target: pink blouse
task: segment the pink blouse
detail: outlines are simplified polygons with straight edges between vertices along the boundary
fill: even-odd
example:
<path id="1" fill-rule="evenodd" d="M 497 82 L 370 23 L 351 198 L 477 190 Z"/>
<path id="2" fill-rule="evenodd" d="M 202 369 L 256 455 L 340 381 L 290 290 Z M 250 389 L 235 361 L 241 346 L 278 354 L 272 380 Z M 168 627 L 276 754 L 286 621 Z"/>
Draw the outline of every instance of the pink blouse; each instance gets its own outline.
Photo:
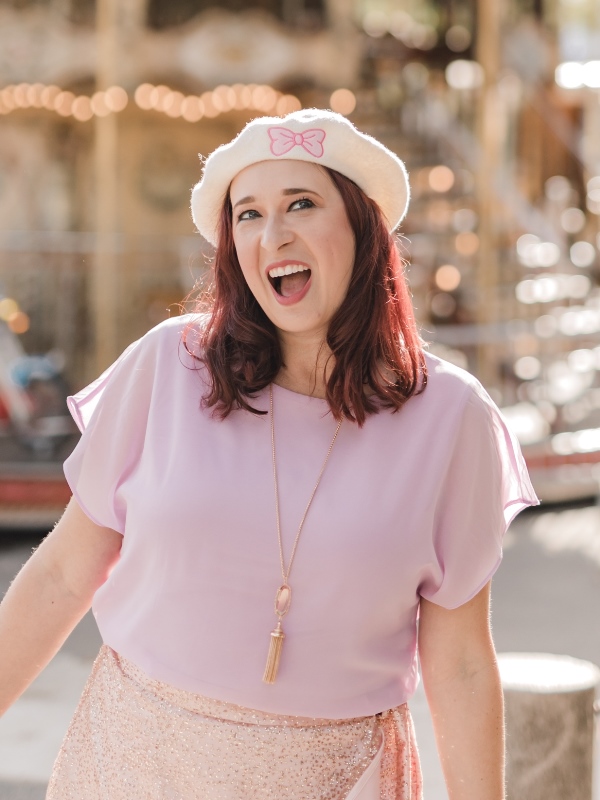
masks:
<path id="1" fill-rule="evenodd" d="M 494 404 L 474 376 L 428 354 L 429 384 L 397 413 L 383 411 L 368 418 L 363 428 L 344 420 L 302 532 L 291 576 L 292 605 L 285 622 L 286 637 L 278 678 L 273 686 L 262 683 L 271 630 L 275 627 L 274 597 L 281 580 L 276 529 L 269 418 L 237 409 L 224 422 L 199 407 L 207 375 L 183 348 L 180 333 L 191 317 L 177 317 L 159 325 L 130 347 L 100 378 L 69 400 L 69 407 L 83 434 L 64 471 L 77 502 L 94 522 L 124 534 L 121 558 L 94 598 L 93 609 L 104 642 L 155 678 L 213 698 L 280 714 L 336 718 L 369 715 L 408 701 L 417 686 L 416 627 L 420 596 L 451 609 L 471 599 L 490 579 L 501 561 L 501 539 L 512 518 L 525 507 L 537 503 L 518 444 Z M 336 426 L 326 402 L 273 386 L 282 533 L 286 559 Z M 268 410 L 268 388 L 254 399 L 255 407 Z"/>

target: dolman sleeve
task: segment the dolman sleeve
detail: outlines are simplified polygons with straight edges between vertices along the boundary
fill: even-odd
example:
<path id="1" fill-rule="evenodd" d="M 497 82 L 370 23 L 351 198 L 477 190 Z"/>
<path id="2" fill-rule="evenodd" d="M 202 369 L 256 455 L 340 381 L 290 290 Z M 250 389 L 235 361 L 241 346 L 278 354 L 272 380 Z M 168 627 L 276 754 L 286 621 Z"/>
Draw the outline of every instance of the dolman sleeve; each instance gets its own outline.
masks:
<path id="1" fill-rule="evenodd" d="M 76 500 L 88 517 L 97 524 L 124 533 L 127 509 L 122 486 L 138 465 L 144 445 L 154 376 L 153 359 L 148 347 L 147 336 L 131 344 L 118 359 L 94 382 L 67 400 L 69 410 L 82 434 L 76 447 L 64 464 L 65 477 Z"/>
<path id="2" fill-rule="evenodd" d="M 480 384 L 469 386 L 467 398 L 441 484 L 433 517 L 432 558 L 420 587 L 421 596 L 448 609 L 456 608 L 474 597 L 492 577 L 501 562 L 503 537 L 512 520 L 523 508 L 540 503 L 531 484 L 518 441 L 505 422 L 500 411 Z"/>

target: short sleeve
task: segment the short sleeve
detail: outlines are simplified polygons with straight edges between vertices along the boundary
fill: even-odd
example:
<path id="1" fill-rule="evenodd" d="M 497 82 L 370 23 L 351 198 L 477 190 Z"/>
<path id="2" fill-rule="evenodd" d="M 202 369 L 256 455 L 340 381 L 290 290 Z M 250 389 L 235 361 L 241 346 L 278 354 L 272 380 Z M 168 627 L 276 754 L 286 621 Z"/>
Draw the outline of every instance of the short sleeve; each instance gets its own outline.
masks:
<path id="1" fill-rule="evenodd" d="M 76 500 L 88 517 L 97 524 L 124 533 L 127 510 L 122 488 L 124 483 L 137 467 L 144 445 L 154 373 L 152 354 L 145 337 L 134 343 L 94 382 L 67 400 L 69 410 L 82 434 L 76 447 L 64 464 L 65 477 Z"/>
<path id="2" fill-rule="evenodd" d="M 489 581 L 501 562 L 503 536 L 514 517 L 525 507 L 540 504 L 531 483 L 518 441 L 505 422 L 500 412 L 482 386 L 467 386 L 467 398 L 457 429 L 452 450 L 446 464 L 433 517 L 432 544 L 432 558 L 419 589 L 421 596 L 448 609 L 456 608 L 474 597 Z"/>

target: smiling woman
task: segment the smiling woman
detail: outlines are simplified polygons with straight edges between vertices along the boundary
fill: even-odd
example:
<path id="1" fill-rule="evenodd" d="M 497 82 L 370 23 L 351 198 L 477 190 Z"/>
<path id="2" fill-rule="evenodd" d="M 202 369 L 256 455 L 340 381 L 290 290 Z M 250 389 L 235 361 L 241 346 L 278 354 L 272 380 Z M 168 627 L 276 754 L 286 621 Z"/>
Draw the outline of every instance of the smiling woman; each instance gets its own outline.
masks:
<path id="1" fill-rule="evenodd" d="M 230 201 L 233 207 L 232 233 L 238 261 L 245 279 L 254 296 L 285 342 L 285 331 L 290 325 L 295 333 L 314 334 L 318 344 L 325 340 L 330 321 L 346 295 L 354 262 L 354 238 L 342 198 L 327 172 L 316 164 L 286 160 L 278 162 L 260 162 L 245 168 L 233 180 L 230 191 Z M 280 306 L 297 306 L 292 318 L 289 313 L 281 313 Z"/>
<path id="2" fill-rule="evenodd" d="M 414 393 L 423 390 L 428 378 L 401 259 L 377 203 L 345 175 L 320 164 L 283 158 L 277 161 L 263 160 L 248 166 L 235 176 L 222 204 L 215 264 L 215 292 L 209 319 L 202 332 L 201 353 L 212 378 L 212 391 L 203 398 L 207 407 L 215 406 L 224 418 L 237 406 L 252 411 L 251 396 L 273 382 L 299 393 L 327 399 L 334 414 L 364 423 L 367 415 L 383 407 L 398 408 Z"/>
<path id="3" fill-rule="evenodd" d="M 0 678 L 0 711 L 21 693 L 92 602 L 104 643 L 53 769 L 47 800 L 126 800 L 142 797 L 212 800 L 422 800 L 421 773 L 408 703 L 419 681 L 417 649 L 449 793 L 453 800 L 504 800 L 502 698 L 489 621 L 489 584 L 501 560 L 501 538 L 517 512 L 536 501 L 518 445 L 485 389 L 468 373 L 426 353 L 418 333 L 393 232 L 406 212 L 409 181 L 399 157 L 333 112 L 316 109 L 251 121 L 235 140 L 211 153 L 192 196 L 192 215 L 202 235 L 215 245 L 213 298 L 196 313 L 163 322 L 130 347 L 106 373 L 68 402 L 83 436 L 64 468 L 74 497 L 59 524 L 17 577 L 0 608 Z"/>

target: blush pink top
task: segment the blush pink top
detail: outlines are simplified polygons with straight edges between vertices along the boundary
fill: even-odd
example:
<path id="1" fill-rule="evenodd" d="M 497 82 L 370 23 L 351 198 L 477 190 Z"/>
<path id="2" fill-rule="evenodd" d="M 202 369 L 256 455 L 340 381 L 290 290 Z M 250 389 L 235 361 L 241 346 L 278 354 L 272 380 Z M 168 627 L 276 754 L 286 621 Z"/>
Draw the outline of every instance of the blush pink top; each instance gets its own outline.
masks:
<path id="1" fill-rule="evenodd" d="M 262 683 L 271 630 L 275 627 L 274 598 L 281 580 L 276 529 L 269 418 L 237 409 L 224 422 L 199 407 L 207 376 L 181 345 L 181 332 L 190 317 L 178 317 L 161 324 L 132 345 L 98 380 L 69 400 L 70 410 L 84 435 L 65 465 L 65 474 L 77 501 L 92 520 L 124 534 L 121 558 L 94 598 L 93 609 L 104 642 L 158 680 L 217 699 L 280 714 L 336 718 L 369 715 L 408 701 L 417 686 L 416 625 L 420 596 L 450 609 L 467 602 L 487 583 L 501 561 L 501 539 L 512 518 L 526 506 L 537 503 L 518 444 L 505 425 L 500 412 L 473 376 L 435 357 L 428 356 L 429 384 L 397 413 L 383 411 L 368 418 L 363 429 L 345 420 L 303 528 L 290 580 L 293 593 L 279 675 L 274 686 Z M 287 561 L 297 528 L 337 425 L 325 401 L 273 386 L 282 533 Z M 268 410 L 267 388 L 254 399 L 255 407 Z"/>

